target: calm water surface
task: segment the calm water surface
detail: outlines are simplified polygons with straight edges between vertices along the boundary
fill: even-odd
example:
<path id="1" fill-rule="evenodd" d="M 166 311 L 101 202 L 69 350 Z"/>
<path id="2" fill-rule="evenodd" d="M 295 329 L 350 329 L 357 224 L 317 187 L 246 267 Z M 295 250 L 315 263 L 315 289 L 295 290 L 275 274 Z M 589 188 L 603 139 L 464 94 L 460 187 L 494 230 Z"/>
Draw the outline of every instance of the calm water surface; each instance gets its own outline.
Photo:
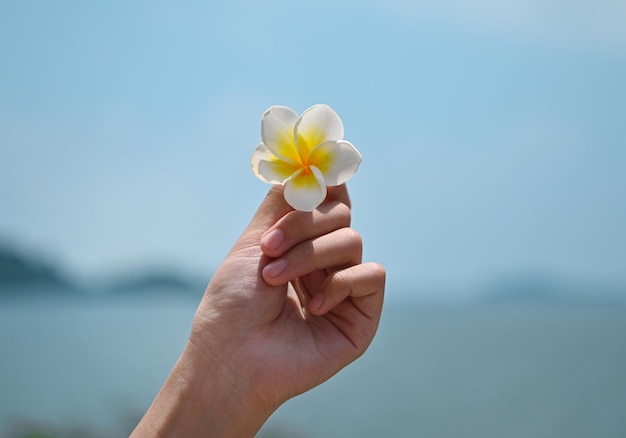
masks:
<path id="1" fill-rule="evenodd" d="M 379 332 L 368 353 L 329 382 L 285 404 L 270 420 L 259 437 L 582 437 L 625 437 L 626 431 L 626 308 L 554 305 L 444 306 L 401 305 L 393 302 L 386 307 Z M 0 299 L 0 436 L 17 436 L 28 429 L 69 434 L 71 430 L 81 430 L 93 436 L 126 436 L 153 398 L 183 348 L 199 298 L 137 296 L 131 298 L 85 299 Z"/>

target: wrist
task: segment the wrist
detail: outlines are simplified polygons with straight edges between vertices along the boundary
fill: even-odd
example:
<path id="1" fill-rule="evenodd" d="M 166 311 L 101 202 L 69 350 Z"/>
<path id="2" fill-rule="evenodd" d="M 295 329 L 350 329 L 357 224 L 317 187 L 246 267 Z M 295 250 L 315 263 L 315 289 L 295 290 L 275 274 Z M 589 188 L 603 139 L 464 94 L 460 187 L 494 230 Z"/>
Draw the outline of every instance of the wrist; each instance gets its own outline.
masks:
<path id="1" fill-rule="evenodd" d="M 253 437 L 273 412 L 274 409 L 268 408 L 255 394 L 242 372 L 231 363 L 207 352 L 205 348 L 201 348 L 191 339 L 162 388 L 132 436 L 134 438 L 145 436 L 191 436 L 234 437 Z"/>

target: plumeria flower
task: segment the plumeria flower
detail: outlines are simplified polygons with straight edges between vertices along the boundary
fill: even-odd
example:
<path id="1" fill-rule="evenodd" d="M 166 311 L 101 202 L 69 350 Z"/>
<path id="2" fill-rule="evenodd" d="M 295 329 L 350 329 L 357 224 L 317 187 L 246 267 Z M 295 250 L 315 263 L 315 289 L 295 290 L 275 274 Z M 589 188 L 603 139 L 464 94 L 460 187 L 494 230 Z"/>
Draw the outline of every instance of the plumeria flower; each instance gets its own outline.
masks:
<path id="1" fill-rule="evenodd" d="M 261 126 L 262 143 L 257 146 L 252 156 L 252 169 L 255 175 L 264 182 L 284 185 L 284 197 L 288 204 L 298 211 L 312 211 L 324 201 L 327 193 L 327 186 L 335 186 L 343 184 L 355 174 L 361 162 L 361 155 L 351 143 L 343 140 L 344 131 L 342 122 L 338 115 L 328 105 L 318 104 L 308 109 L 300 116 L 290 108 L 279 106 L 272 106 L 263 114 Z"/>

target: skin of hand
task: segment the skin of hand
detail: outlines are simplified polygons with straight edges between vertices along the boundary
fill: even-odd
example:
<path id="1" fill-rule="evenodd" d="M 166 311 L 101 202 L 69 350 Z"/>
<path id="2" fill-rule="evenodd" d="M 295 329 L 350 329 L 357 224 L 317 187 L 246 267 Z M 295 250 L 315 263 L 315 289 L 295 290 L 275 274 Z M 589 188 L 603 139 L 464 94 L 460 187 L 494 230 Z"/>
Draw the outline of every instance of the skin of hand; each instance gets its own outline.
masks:
<path id="1" fill-rule="evenodd" d="M 385 270 L 378 263 L 362 263 L 362 242 L 359 234 L 350 227 L 350 203 L 346 186 L 331 187 L 325 202 L 312 213 L 294 211 L 284 200 L 281 186 L 274 186 L 265 198 L 251 222 L 214 275 L 197 310 L 187 346 L 153 403 L 131 436 L 177 436 L 252 437 L 275 410 L 287 400 L 325 381 L 365 352 L 377 329 L 383 305 Z"/>

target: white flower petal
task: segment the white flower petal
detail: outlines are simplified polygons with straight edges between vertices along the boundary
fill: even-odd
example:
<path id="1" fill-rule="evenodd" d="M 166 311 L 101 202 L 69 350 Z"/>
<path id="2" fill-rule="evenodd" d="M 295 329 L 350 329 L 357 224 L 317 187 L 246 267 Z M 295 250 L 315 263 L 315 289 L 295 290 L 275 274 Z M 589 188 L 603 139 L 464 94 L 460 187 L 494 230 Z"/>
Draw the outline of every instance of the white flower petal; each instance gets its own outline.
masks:
<path id="1" fill-rule="evenodd" d="M 296 163 L 300 161 L 297 150 L 295 145 L 294 130 L 295 125 L 298 119 L 298 114 L 290 108 L 282 106 L 272 106 L 263 114 L 261 125 L 261 133 L 263 142 L 272 153 L 276 156 L 283 159 L 284 161 Z"/>
<path id="2" fill-rule="evenodd" d="M 305 111 L 295 124 L 295 135 L 298 149 L 304 160 L 307 160 L 310 153 L 315 147 L 327 141 L 333 141 L 342 140 L 344 135 L 344 128 L 341 120 L 335 111 L 327 105 L 321 104 L 313 106 Z"/>
<path id="3" fill-rule="evenodd" d="M 283 161 L 272 153 L 265 144 L 260 143 L 252 154 L 252 171 L 258 178 L 265 182 L 275 184 L 281 184 L 291 176 L 298 168 L 291 164 Z"/>
<path id="4" fill-rule="evenodd" d="M 310 157 L 309 162 L 319 168 L 324 176 L 324 180 L 328 186 L 335 186 L 343 184 L 351 178 L 356 172 L 362 160 L 361 156 L 357 149 L 349 142 L 341 140 L 342 141 L 329 141 L 322 144 L 313 150 Z"/>
<path id="5" fill-rule="evenodd" d="M 310 172 L 305 172 L 305 169 L 301 169 L 290 177 L 285 183 L 284 196 L 287 203 L 297 210 L 308 212 L 312 211 L 320 205 L 326 197 L 327 191 L 323 176 L 320 170 L 314 166 L 309 166 Z"/>

